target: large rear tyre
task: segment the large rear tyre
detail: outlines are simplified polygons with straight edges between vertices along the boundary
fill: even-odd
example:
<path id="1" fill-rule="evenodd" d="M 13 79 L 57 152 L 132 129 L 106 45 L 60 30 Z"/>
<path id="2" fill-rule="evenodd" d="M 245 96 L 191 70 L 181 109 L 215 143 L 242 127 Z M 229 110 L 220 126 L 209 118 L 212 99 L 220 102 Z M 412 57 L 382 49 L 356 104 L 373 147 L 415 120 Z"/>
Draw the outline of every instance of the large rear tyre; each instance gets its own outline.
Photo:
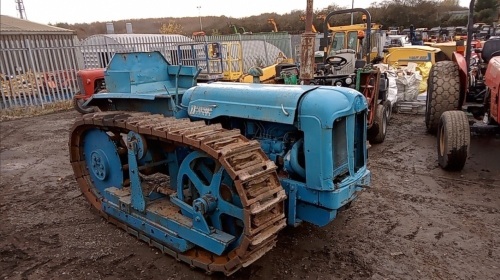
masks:
<path id="1" fill-rule="evenodd" d="M 460 83 L 458 67 L 454 61 L 441 61 L 433 65 L 429 73 L 427 91 L 425 120 L 427 131 L 432 134 L 437 133 L 438 125 L 441 115 L 446 111 L 459 109 L 460 87 Z"/>
<path id="2" fill-rule="evenodd" d="M 470 128 L 467 116 L 463 111 L 447 111 L 442 114 L 438 127 L 437 145 L 438 159 L 439 164 L 443 169 L 453 171 L 459 171 L 463 169 L 467 158 L 470 145 Z"/>
<path id="3" fill-rule="evenodd" d="M 387 107 L 383 104 L 378 104 L 377 107 L 374 122 L 372 126 L 369 130 L 368 132 L 368 136 L 370 144 L 375 144 L 382 143 L 385 139 L 388 121 Z"/>

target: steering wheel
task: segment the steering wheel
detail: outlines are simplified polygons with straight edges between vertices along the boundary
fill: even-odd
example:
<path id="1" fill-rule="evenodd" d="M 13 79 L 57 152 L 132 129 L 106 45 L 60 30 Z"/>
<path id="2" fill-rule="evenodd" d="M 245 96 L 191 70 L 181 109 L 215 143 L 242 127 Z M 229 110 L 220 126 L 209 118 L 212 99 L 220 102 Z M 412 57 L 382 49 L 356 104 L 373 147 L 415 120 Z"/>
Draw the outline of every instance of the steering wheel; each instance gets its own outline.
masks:
<path id="1" fill-rule="evenodd" d="M 325 59 L 326 63 L 333 66 L 337 68 L 337 67 L 341 67 L 347 64 L 348 63 L 347 59 L 341 56 L 339 56 L 333 55 L 335 56 L 330 56 Z"/>

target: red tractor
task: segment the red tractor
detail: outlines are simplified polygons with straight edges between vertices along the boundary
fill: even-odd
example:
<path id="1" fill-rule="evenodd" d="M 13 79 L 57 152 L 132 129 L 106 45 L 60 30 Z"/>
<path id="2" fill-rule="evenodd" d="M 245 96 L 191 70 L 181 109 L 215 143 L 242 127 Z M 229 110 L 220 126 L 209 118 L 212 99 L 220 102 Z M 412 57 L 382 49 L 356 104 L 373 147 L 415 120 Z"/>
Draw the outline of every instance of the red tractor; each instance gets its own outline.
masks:
<path id="1" fill-rule="evenodd" d="M 437 134 L 437 149 L 439 165 L 445 170 L 458 171 L 464 167 L 469 151 L 471 132 L 479 134 L 486 133 L 500 134 L 500 37 L 492 37 L 483 44 L 481 48 L 473 49 L 471 45 L 473 28 L 472 13 L 475 1 L 471 0 L 470 7 L 467 42 L 465 52 L 458 51 L 454 52 L 452 61 L 445 61 L 437 62 L 431 69 L 429 74 L 426 107 L 425 121 L 428 132 Z"/>
<path id="2" fill-rule="evenodd" d="M 94 69 L 89 69 L 79 70 L 77 73 L 77 79 L 80 91 L 80 92 L 75 94 L 73 98 L 73 104 L 75 109 L 79 112 L 83 114 L 90 113 L 94 112 L 95 108 L 84 105 L 87 100 L 94 94 L 102 91 L 106 89 L 105 85 L 104 76 L 104 68 L 98 68 Z"/>

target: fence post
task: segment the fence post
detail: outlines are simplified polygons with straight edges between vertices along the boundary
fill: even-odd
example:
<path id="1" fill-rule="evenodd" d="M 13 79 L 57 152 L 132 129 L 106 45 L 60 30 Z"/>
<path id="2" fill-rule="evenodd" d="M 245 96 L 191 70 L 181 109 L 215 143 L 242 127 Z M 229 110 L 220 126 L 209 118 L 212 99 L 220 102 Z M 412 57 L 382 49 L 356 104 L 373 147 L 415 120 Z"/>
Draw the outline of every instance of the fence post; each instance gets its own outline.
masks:
<path id="1" fill-rule="evenodd" d="M 30 70 L 34 73 L 34 77 L 36 88 L 41 105 L 42 109 L 44 109 L 44 103 L 43 99 L 41 95 L 40 86 L 38 83 L 37 74 L 36 70 L 34 66 L 34 62 L 33 57 L 31 46 L 28 38 L 26 38 L 25 41 L 27 49 L 28 49 L 29 63 Z"/>
<path id="2" fill-rule="evenodd" d="M 266 57 L 266 65 L 271 65 L 269 57 L 269 55 L 267 47 L 267 39 L 266 35 L 263 35 L 264 49 Z"/>
<path id="3" fill-rule="evenodd" d="M 88 66 L 85 63 L 84 55 L 85 51 L 83 45 L 82 47 L 81 41 L 79 41 L 76 35 L 74 35 L 72 40 L 73 42 L 74 50 L 76 58 L 76 65 L 78 69 L 84 69 Z"/>
<path id="4" fill-rule="evenodd" d="M 292 39 L 292 37 L 289 33 L 286 38 L 287 43 L 287 47 L 288 51 L 289 51 L 287 55 L 289 55 L 286 57 L 292 58 L 293 56 L 292 43 L 291 37 Z"/>

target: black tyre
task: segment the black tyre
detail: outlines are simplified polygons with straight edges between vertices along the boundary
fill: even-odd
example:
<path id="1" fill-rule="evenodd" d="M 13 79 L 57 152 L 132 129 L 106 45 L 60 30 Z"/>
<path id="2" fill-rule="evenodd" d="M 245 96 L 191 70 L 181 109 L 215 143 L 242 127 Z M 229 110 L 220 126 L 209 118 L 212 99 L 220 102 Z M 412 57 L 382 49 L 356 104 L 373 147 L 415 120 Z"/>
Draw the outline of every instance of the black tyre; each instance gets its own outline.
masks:
<path id="1" fill-rule="evenodd" d="M 462 111 L 447 111 L 442 114 L 438 127 L 437 144 L 438 160 L 439 164 L 443 169 L 453 171 L 459 171 L 463 169 L 467 158 L 470 145 L 470 128 L 467 115 Z"/>
<path id="2" fill-rule="evenodd" d="M 382 143 L 384 140 L 386 135 L 387 125 L 388 120 L 387 117 L 387 107 L 382 104 L 378 104 L 377 106 L 376 113 L 373 125 L 372 126 L 369 130 L 368 133 L 368 139 L 370 143 L 371 144 L 375 144 Z"/>
<path id="3" fill-rule="evenodd" d="M 438 125 L 441 115 L 446 111 L 459 109 L 460 85 L 459 72 L 458 67 L 454 61 L 440 61 L 433 65 L 430 71 L 427 83 L 426 111 L 425 116 L 425 121 L 428 132 L 434 134 L 437 132 Z"/>
<path id="4" fill-rule="evenodd" d="M 73 97 L 73 106 L 75 109 L 77 111 L 82 114 L 86 114 L 95 112 L 96 111 L 94 107 L 84 106 L 85 101 L 86 100 Z"/>
<path id="5" fill-rule="evenodd" d="M 389 124 L 392 114 L 392 105 L 390 101 L 389 100 L 385 100 L 383 103 L 383 105 L 384 105 L 387 116 L 387 124 Z"/>

